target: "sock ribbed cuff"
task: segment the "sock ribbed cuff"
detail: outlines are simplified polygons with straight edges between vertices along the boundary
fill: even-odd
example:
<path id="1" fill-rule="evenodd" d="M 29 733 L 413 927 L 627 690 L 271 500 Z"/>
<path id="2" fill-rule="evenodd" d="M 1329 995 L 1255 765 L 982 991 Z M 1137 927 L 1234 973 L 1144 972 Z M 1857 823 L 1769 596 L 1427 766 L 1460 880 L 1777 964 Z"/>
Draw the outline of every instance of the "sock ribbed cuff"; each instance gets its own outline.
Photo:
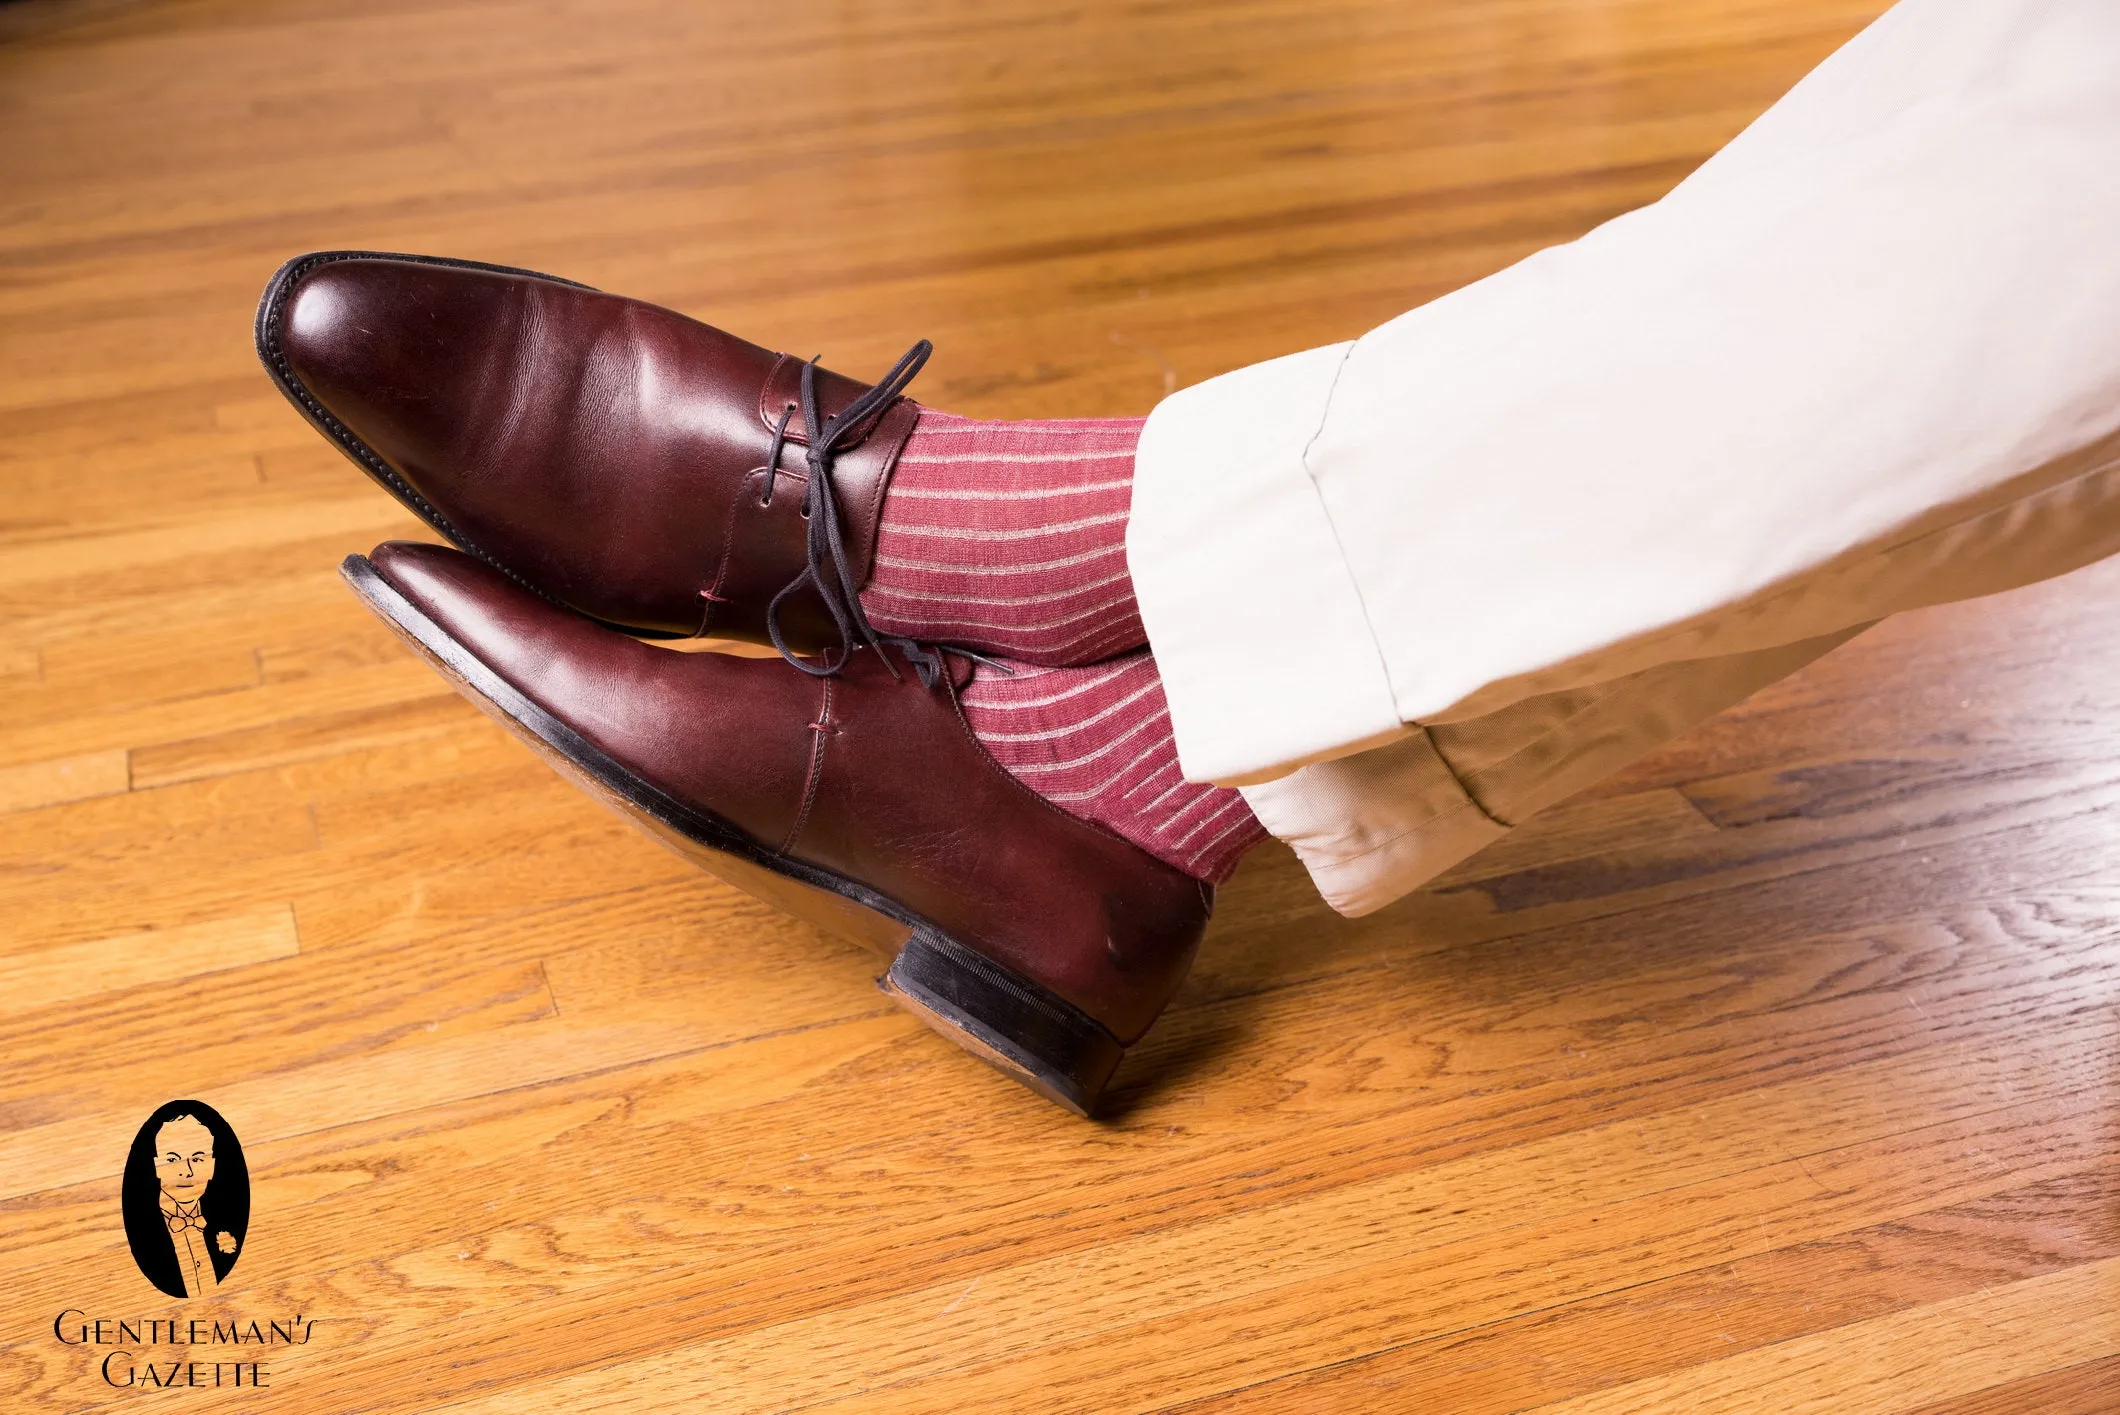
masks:
<path id="1" fill-rule="evenodd" d="M 1125 556 L 1125 533 L 1141 419 L 987 422 L 924 410 L 900 457 L 882 508 L 873 574 L 859 596 L 871 623 L 881 632 L 966 646 L 1024 662 L 1046 666 L 1091 663 L 1146 644 Z"/>

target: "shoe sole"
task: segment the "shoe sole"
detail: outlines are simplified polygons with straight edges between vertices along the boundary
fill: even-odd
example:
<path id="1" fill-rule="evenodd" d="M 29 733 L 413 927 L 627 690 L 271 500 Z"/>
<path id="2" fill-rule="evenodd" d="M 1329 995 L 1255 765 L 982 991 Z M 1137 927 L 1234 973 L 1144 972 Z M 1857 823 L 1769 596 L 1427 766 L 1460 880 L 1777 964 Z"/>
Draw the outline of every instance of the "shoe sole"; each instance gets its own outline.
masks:
<path id="1" fill-rule="evenodd" d="M 480 560 L 546 602 L 558 604 L 550 595 L 472 542 L 406 480 L 390 463 L 337 419 L 293 373 L 278 336 L 286 298 L 305 276 L 325 265 L 353 259 L 380 260 L 526 277 L 593 292 L 595 287 L 528 269 L 458 259 L 385 252 L 345 250 L 315 252 L 289 260 L 275 272 L 261 297 L 254 323 L 254 344 L 263 367 L 285 398 L 356 466 L 453 545 Z M 675 638 L 683 635 L 596 621 L 641 638 Z"/>
<path id="2" fill-rule="evenodd" d="M 1125 1050 L 1102 1025 L 1041 985 L 994 962 L 923 917 L 850 877 L 778 854 L 712 813 L 685 804 L 639 776 L 522 694 L 397 590 L 364 556 L 351 555 L 342 564 L 342 576 L 365 604 L 459 692 L 524 741 L 562 775 L 692 863 L 769 904 L 892 958 L 877 986 L 939 1033 L 1030 1090 L 1079 1115 L 1089 1116 Z"/>

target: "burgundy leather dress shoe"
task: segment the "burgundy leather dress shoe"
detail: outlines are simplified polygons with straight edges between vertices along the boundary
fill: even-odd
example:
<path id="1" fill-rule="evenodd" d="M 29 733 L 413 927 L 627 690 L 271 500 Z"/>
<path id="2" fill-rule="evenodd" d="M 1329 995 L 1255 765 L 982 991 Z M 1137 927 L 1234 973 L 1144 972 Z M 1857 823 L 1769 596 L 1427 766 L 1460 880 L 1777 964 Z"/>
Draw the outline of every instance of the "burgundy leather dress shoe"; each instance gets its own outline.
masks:
<path id="1" fill-rule="evenodd" d="M 900 394 L 928 356 L 923 340 L 875 387 L 745 342 L 674 312 L 531 271 L 430 257 L 335 250 L 300 256 L 275 273 L 261 300 L 254 333 L 261 360 L 285 396 L 348 457 L 450 541 L 540 593 L 604 622 L 659 636 L 701 635 L 776 642 L 803 654 L 868 639 L 855 595 L 869 577 L 884 492 L 919 411 Z"/>
<path id="2" fill-rule="evenodd" d="M 889 642 L 853 652 L 837 676 L 815 676 L 779 660 L 669 651 L 605 628 L 534 597 L 485 564 L 441 546 L 391 542 L 345 562 L 343 574 L 366 603 L 457 687 L 571 778 L 680 853 L 749 892 L 893 956 L 880 985 L 942 1033 L 1055 1102 L 1087 1115 L 1126 1048 L 1147 1030 L 1184 978 L 1212 905 L 1212 888 L 1039 798 L 1000 768 L 969 733 L 956 700 L 970 661 Z"/>

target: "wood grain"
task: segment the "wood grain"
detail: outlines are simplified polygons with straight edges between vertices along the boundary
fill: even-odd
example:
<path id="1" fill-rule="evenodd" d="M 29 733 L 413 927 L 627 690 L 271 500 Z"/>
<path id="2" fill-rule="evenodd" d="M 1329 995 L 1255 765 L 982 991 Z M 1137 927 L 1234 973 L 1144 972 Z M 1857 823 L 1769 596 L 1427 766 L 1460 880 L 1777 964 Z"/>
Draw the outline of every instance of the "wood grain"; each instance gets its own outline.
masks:
<path id="1" fill-rule="evenodd" d="M 1881 0 L 1340 0 L 1075 7 L 934 0 L 887 6 L 493 0 L 25 0 L 0 9 L 0 1314 L 0 1410 L 76 1412 L 135 1400 L 52 1332 L 56 1315 L 315 1318 L 308 1344 L 271 1349 L 266 1390 L 158 1398 L 256 1411 L 1500 1411 L 2102 1415 L 2119 1409 L 2120 836 L 2120 565 L 1887 622 L 1367 920 L 1332 916 L 1279 846 L 1245 863 L 1179 1002 L 1121 1073 L 1108 1120 L 1085 1126 L 973 1065 L 874 993 L 872 959 L 696 874 L 578 796 L 409 658 L 337 585 L 337 559 L 419 525 L 314 436 L 254 368 L 249 312 L 278 261 L 312 247 L 424 250 L 554 270 L 872 374 L 920 335 L 939 345 L 922 396 L 973 415 L 1126 414 L 1220 370 L 1346 337 L 1662 193 L 1881 8 Z M 118 1217 L 120 1168 L 140 1118 L 177 1095 L 216 1105 L 245 1140 L 256 1202 L 244 1258 L 212 1300 L 165 1302 L 133 1270 Z"/>
<path id="2" fill-rule="evenodd" d="M 1645 1409 L 1690 1409 L 1709 1415 L 1743 1412 L 1875 1412 L 1880 1415 L 2074 1365 L 2120 1355 L 2120 1259 L 2103 1259 L 2072 1268 L 1777 1344 L 1772 1347 L 1544 1407 L 1552 1415 L 1613 1415 Z"/>

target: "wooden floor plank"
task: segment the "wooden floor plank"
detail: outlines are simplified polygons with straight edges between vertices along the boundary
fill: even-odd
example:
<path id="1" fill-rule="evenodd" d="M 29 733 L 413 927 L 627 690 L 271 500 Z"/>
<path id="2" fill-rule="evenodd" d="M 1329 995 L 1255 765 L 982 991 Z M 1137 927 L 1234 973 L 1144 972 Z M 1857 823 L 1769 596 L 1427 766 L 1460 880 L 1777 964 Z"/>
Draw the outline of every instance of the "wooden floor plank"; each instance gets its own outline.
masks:
<path id="1" fill-rule="evenodd" d="M 1553 1415 L 1615 1415 L 1647 1409 L 1691 1409 L 1709 1415 L 1768 1412 L 1778 1415 L 1887 1415 L 2064 1367 L 2120 1355 L 2120 1258 L 2109 1258 L 1900 1313 L 1895 1313 L 1601 1393 L 1543 1407 Z"/>
<path id="2" fill-rule="evenodd" d="M 30 762 L 0 769 L 0 813 L 30 809 L 124 792 L 130 788 L 128 753 L 120 749 L 86 753 L 47 761 Z"/>
<path id="3" fill-rule="evenodd" d="M 1921 1408 L 1909 1415 L 2016 1415 L 2020 1412 L 2036 1411 L 2041 1415 L 2105 1415 L 2114 1408 L 2114 1391 L 2120 1388 L 2120 1356 L 2112 1356 L 2057 1371 L 2035 1375 Z"/>
<path id="4" fill-rule="evenodd" d="M 1605 1389 L 1645 1375 L 1693 1366 L 1892 1312 L 2120 1255 L 2120 1222 L 2113 1207 L 2120 1175 L 2101 1168 L 1803 1245 L 1795 1245 L 1462 1332 L 1176 1407 L 1191 1415 L 1270 1411 L 1300 1415 L 1417 1401 L 1467 1415 L 1502 1415 Z M 2026 1403 L 1994 1406 L 1997 1413 L 2057 1408 Z"/>
<path id="5" fill-rule="evenodd" d="M 557 1388 L 571 1409 L 678 1408 L 639 1399 L 637 1391 L 681 1387 L 683 1371 L 711 1372 L 727 1408 L 768 1410 L 836 1395 L 849 1409 L 958 1411 L 1004 1401 L 1020 1411 L 1141 1409 L 1184 1395 L 1238 1385 L 1299 1351 L 1325 1361 L 1359 1356 L 1380 1341 L 1439 1332 L 1520 1309 L 1530 1288 L 1562 1300 L 1836 1233 L 2000 1189 L 1997 1179 L 1959 1169 L 1962 1140 L 1977 1133 L 2000 1164 L 2026 1164 L 2058 1177 L 2095 1159 L 2097 1124 L 2040 1115 L 2029 1107 L 2001 1125 L 1944 1126 L 1927 1147 L 1911 1136 L 1882 1147 L 1860 1147 L 1843 1158 L 1874 1175 L 1888 1195 L 1859 1183 L 1836 1192 L 1798 1161 L 1507 1230 L 1511 1263 L 1497 1268 L 1491 1237 L 1419 1248 L 1405 1258 L 1339 1262 L 1336 1244 L 1325 1276 L 1292 1281 L 1283 1264 L 1308 1255 L 1275 1242 L 1216 1247 L 1208 1265 L 1183 1268 L 1192 1303 L 1114 1302 L 1106 1326 L 1070 1337 L 1082 1273 L 1095 1268 L 1100 1293 L 1115 1299 L 1137 1284 L 1153 1288 L 1171 1280 L 1158 1252 L 1115 1252 L 1094 1263 L 1077 1258 L 909 1291 L 874 1311 L 854 1306 L 821 1318 L 570 1379 Z M 915 1375 L 941 1367 L 931 1379 L 881 1389 L 869 1372 L 877 1367 Z M 473 1410 L 525 1410 L 551 1391 L 470 1403 Z M 1233 1278 L 1239 1293 L 1256 1274 L 1274 1285 L 1254 1294 L 1224 1296 Z M 1903 1184 L 1893 1172 L 1903 1163 L 1920 1171 L 1921 1183 Z"/>
<path id="6" fill-rule="evenodd" d="M 245 965 L 293 956 L 300 945 L 291 907 L 273 912 L 167 930 L 150 930 L 109 939 L 0 958 L 0 1013 L 29 1011 L 97 993 L 147 985 L 162 985 Z"/>

